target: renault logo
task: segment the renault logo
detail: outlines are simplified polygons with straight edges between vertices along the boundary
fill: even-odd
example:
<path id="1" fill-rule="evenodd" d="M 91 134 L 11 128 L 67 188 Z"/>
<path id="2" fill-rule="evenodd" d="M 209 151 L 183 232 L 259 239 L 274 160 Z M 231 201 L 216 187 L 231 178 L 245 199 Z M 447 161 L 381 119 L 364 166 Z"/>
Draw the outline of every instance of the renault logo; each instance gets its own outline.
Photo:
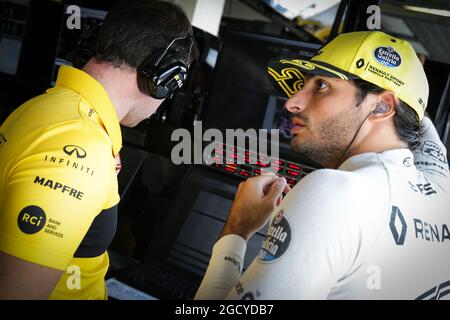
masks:
<path id="1" fill-rule="evenodd" d="M 389 225 L 395 242 L 398 245 L 403 245 L 405 241 L 407 226 L 406 222 L 399 208 L 393 205 L 391 213 L 390 221 Z"/>
<path id="2" fill-rule="evenodd" d="M 82 148 L 78 146 L 72 145 L 66 145 L 63 150 L 67 155 L 72 156 L 75 152 L 76 157 L 79 159 L 85 158 L 87 155 L 86 151 Z"/>

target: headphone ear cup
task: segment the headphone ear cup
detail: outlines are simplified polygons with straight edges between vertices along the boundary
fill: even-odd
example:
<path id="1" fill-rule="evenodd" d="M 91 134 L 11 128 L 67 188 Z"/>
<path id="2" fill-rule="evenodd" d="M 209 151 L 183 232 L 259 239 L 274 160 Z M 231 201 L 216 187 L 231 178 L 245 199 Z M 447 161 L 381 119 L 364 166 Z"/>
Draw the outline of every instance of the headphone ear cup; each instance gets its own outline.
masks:
<path id="1" fill-rule="evenodd" d="M 173 94 L 175 90 L 182 87 L 187 77 L 188 68 L 184 62 L 177 54 L 165 55 L 155 67 L 151 61 L 155 60 L 150 57 L 146 60 L 141 68 L 139 68 L 138 77 L 138 86 L 141 91 L 142 92 L 151 96 L 157 99 L 163 99 Z"/>

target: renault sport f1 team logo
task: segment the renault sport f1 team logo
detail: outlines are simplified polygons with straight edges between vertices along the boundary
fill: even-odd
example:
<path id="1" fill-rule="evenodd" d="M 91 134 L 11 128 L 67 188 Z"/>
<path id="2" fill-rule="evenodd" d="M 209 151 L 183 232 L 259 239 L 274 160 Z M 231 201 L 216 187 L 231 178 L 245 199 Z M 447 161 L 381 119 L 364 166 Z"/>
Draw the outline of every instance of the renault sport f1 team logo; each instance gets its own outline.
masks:
<path id="1" fill-rule="evenodd" d="M 24 233 L 29 235 L 34 234 L 42 230 L 46 223 L 46 215 L 43 209 L 37 206 L 31 205 L 21 210 L 18 217 L 18 226 L 20 230 Z"/>
<path id="2" fill-rule="evenodd" d="M 377 61 L 383 65 L 390 67 L 397 67 L 401 65 L 402 61 L 400 54 L 399 54 L 391 47 L 377 47 L 374 51 L 374 56 Z"/>
<path id="3" fill-rule="evenodd" d="M 283 210 L 280 210 L 273 220 L 270 226 L 265 239 L 263 242 L 260 250 L 257 257 L 260 262 L 267 263 L 275 262 L 283 256 L 287 250 L 291 242 L 292 237 L 292 233 L 290 225 L 288 219 L 284 215 Z"/>
<path id="4" fill-rule="evenodd" d="M 82 159 L 86 157 L 87 155 L 86 151 L 82 148 L 78 146 L 74 145 L 68 145 L 64 147 L 63 150 L 66 154 L 70 156 L 75 155 L 78 159 Z"/>

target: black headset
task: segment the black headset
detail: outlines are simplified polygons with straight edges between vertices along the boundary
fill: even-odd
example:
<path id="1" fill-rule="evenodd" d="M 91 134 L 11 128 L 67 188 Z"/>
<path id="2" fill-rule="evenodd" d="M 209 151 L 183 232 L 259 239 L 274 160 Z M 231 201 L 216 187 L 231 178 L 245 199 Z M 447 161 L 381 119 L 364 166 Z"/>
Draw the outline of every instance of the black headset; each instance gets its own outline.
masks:
<path id="1" fill-rule="evenodd" d="M 188 30 L 184 36 L 175 38 L 163 49 L 152 54 L 147 57 L 138 69 L 137 76 L 137 80 L 140 91 L 156 99 L 163 99 L 170 96 L 185 83 L 190 62 L 191 52 L 194 42 L 192 27 L 190 25 Z M 189 49 L 187 57 L 187 62 L 183 57 L 181 50 L 187 47 L 173 45 L 177 42 L 183 41 L 189 41 Z"/>
<path id="2" fill-rule="evenodd" d="M 140 91 L 157 99 L 163 99 L 170 96 L 178 89 L 182 87 L 186 80 L 191 57 L 191 53 L 194 43 L 194 39 L 192 27 L 190 24 L 185 35 L 173 39 L 166 47 L 151 54 L 146 58 L 137 71 L 137 81 Z M 76 61 L 75 66 L 81 67 L 92 57 L 94 44 L 99 31 L 103 23 L 90 26 L 82 33 L 77 46 L 75 57 Z M 186 60 L 182 58 L 185 48 L 189 48 L 188 54 Z M 188 44 L 181 45 L 177 44 L 184 41 L 188 41 Z"/>

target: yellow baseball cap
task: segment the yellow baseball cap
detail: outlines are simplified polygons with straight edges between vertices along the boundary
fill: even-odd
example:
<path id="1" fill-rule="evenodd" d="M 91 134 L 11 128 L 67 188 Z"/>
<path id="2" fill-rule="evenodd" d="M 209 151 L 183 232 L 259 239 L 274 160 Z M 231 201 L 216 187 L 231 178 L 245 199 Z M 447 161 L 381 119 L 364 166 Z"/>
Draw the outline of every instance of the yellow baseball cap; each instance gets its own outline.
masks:
<path id="1" fill-rule="evenodd" d="M 429 92 L 428 81 L 421 63 L 410 43 L 404 40 L 396 38 L 379 31 L 358 31 L 360 32 L 342 33 L 321 48 L 317 52 L 310 60 L 278 60 L 270 63 L 267 70 L 274 87 L 289 97 L 299 90 L 304 84 L 304 73 L 340 78 L 345 80 L 356 79 L 362 79 L 385 89 L 391 90 L 396 93 L 398 98 L 414 109 L 421 121 L 427 105 Z"/>

